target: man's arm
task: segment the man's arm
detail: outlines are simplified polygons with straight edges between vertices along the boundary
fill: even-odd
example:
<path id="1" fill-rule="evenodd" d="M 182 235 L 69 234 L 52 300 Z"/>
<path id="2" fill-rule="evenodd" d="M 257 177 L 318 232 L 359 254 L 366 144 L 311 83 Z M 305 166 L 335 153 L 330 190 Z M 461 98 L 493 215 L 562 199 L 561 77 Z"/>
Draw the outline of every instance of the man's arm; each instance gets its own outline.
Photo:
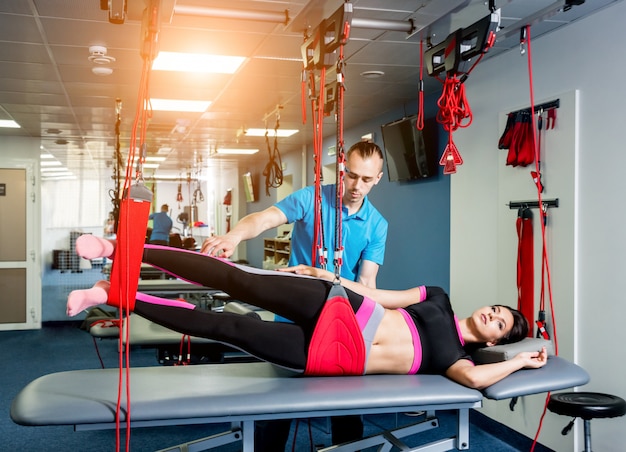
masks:
<path id="1" fill-rule="evenodd" d="M 274 205 L 262 211 L 250 214 L 241 219 L 233 229 L 225 235 L 209 237 L 202 244 L 201 252 L 213 256 L 230 257 L 233 253 L 235 248 L 241 241 L 250 239 L 256 237 L 263 232 L 269 229 L 274 228 L 287 223 L 287 218 L 283 212 Z"/>
<path id="2" fill-rule="evenodd" d="M 376 281 L 379 265 L 372 261 L 366 260 L 362 260 L 358 277 L 357 282 L 367 287 L 376 288 Z"/>

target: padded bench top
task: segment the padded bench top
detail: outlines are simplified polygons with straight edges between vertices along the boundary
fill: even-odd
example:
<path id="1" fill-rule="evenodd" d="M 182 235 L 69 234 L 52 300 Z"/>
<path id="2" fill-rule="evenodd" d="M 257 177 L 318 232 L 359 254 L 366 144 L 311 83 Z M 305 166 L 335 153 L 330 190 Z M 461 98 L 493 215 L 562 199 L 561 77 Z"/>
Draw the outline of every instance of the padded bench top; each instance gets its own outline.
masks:
<path id="1" fill-rule="evenodd" d="M 375 375 L 344 377 L 304 377 L 265 362 L 168 367 L 131 368 L 131 408 L 133 422 L 154 425 L 168 425 L 172 423 L 188 423 L 308 417 L 349 414 L 382 413 L 425 410 L 473 408 L 481 406 L 483 397 L 497 400 L 580 386 L 589 382 L 589 375 L 580 367 L 562 358 L 553 356 L 543 368 L 520 370 L 481 392 L 465 387 L 439 375 Z M 15 398 L 11 407 L 11 419 L 20 425 L 75 425 L 81 429 L 111 426 L 115 421 L 119 369 L 95 369 L 61 372 L 43 376 L 29 383 Z"/>
<path id="2" fill-rule="evenodd" d="M 396 412 L 403 410 L 469 408 L 481 406 L 482 394 L 437 375 L 376 375 L 345 377 L 300 377 L 289 371 L 264 363 L 132 368 L 131 373 L 131 409 L 133 422 L 148 421 L 173 421 L 194 423 L 200 420 L 239 420 L 308 417 L 343 414 Z M 13 401 L 10 415 L 15 422 L 22 425 L 69 425 L 114 423 L 119 369 L 97 369 L 62 372 L 42 376 L 26 386 Z"/>
<path id="3" fill-rule="evenodd" d="M 589 382 L 590 378 L 588 373 L 581 367 L 562 358 L 557 356 L 550 356 L 545 366 L 538 369 L 523 369 L 515 372 L 499 382 L 486 388 L 482 392 L 488 399 L 499 400 L 520 396 L 535 394 L 575 387 L 583 385 Z"/>

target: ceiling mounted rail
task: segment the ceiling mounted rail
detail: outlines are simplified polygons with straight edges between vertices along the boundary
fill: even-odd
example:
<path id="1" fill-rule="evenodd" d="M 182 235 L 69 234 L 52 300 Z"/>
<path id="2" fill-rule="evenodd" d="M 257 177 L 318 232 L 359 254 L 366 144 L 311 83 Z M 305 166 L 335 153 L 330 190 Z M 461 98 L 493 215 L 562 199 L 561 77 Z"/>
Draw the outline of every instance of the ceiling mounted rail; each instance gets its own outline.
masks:
<path id="1" fill-rule="evenodd" d="M 497 41 L 501 41 L 519 33 L 520 29 L 528 25 L 533 25 L 546 20 L 560 12 L 569 10 L 574 6 L 584 3 L 584 0 L 557 0 L 551 4 L 537 11 L 498 31 L 496 36 Z"/>
<path id="2" fill-rule="evenodd" d="M 409 33 L 413 33 L 415 29 L 414 21 L 412 19 L 404 20 L 390 20 L 374 19 L 352 18 L 352 28 L 371 29 L 393 31 L 397 31 Z"/>
<path id="3" fill-rule="evenodd" d="M 174 13 L 177 14 L 193 16 L 200 16 L 227 19 L 237 19 L 270 22 L 287 24 L 290 20 L 288 10 L 274 12 L 270 11 L 257 11 L 237 9 L 230 9 L 206 7 L 200 7 L 181 5 L 174 5 Z"/>
<path id="4" fill-rule="evenodd" d="M 180 5 L 174 5 L 174 13 L 183 15 L 208 17 L 215 18 L 249 20 L 288 24 L 290 20 L 288 9 L 282 12 L 242 10 L 243 9 L 230 9 L 207 7 Z M 413 19 L 405 20 L 392 20 L 353 18 L 352 23 L 353 28 L 373 29 L 389 31 L 396 31 L 412 33 L 416 30 Z"/>

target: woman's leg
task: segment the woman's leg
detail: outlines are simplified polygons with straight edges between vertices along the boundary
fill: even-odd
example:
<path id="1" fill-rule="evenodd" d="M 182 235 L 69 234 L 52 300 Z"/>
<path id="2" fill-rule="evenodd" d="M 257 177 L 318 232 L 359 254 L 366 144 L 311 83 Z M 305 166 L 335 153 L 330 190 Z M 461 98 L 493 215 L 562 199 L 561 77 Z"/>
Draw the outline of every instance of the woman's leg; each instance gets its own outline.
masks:
<path id="1" fill-rule="evenodd" d="M 108 299 L 108 293 L 110 286 L 109 281 L 98 281 L 91 289 L 75 290 L 69 293 L 66 311 L 68 316 L 76 316 L 81 312 L 91 307 L 107 303 Z"/>
<path id="2" fill-rule="evenodd" d="M 183 334 L 206 338 L 229 344 L 263 360 L 297 371 L 304 371 L 306 364 L 306 353 L 308 341 L 302 328 L 294 324 L 279 322 L 266 322 L 254 317 L 224 312 L 220 313 L 202 310 L 190 303 L 180 300 L 165 299 L 137 292 L 137 298 L 134 304 L 133 312 L 149 320 Z M 90 307 L 105 303 L 113 305 L 108 299 L 109 281 L 100 281 L 91 289 L 72 291 L 68 298 L 67 313 L 72 316 Z"/>
<path id="3" fill-rule="evenodd" d="M 233 298 L 268 310 L 293 321 L 304 329 L 309 334 L 313 329 L 333 283 L 327 281 L 285 273 L 273 272 L 258 273 L 200 253 L 163 247 L 147 245 L 144 250 L 143 261 L 188 281 L 225 291 Z M 362 302 L 362 297 L 352 292 L 347 291 L 352 308 L 356 311 Z"/>
<path id="4" fill-rule="evenodd" d="M 86 259 L 93 259 L 101 257 L 110 257 L 113 255 L 115 248 L 115 240 L 109 240 L 95 236 L 91 234 L 83 234 L 77 238 L 75 245 L 76 253 L 80 256 Z"/>
<path id="5" fill-rule="evenodd" d="M 188 309 L 160 304 L 148 303 L 137 299 L 134 312 L 153 322 L 184 334 L 211 339 L 231 345 L 244 351 L 258 358 L 296 371 L 303 372 L 306 365 L 306 353 L 308 344 L 303 331 L 298 325 L 282 322 L 268 322 L 248 316 L 224 312 L 220 313 L 198 309 Z"/>
<path id="6" fill-rule="evenodd" d="M 110 287 L 109 281 L 102 280 L 95 283 L 93 287 L 89 289 L 74 290 L 68 295 L 67 310 L 68 316 L 74 316 L 85 310 L 98 305 L 105 304 L 115 307 L 120 308 L 120 304 L 109 297 Z M 180 299 L 170 299 L 162 298 L 142 293 L 136 293 L 136 299 L 148 303 L 165 305 L 187 309 L 195 309 L 196 305 L 192 304 Z M 135 311 L 133 302 L 131 311 Z"/>

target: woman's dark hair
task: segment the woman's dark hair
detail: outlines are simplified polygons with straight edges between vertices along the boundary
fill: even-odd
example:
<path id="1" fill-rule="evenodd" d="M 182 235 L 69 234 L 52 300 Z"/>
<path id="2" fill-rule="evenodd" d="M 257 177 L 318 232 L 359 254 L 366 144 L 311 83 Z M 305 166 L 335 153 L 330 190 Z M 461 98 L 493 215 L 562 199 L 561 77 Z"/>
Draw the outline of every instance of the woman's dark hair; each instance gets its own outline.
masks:
<path id="1" fill-rule="evenodd" d="M 499 340 L 496 345 L 500 345 L 518 342 L 527 337 L 529 329 L 529 325 L 527 320 L 520 311 L 505 305 L 495 305 L 508 309 L 511 313 L 513 317 L 513 325 L 508 335 Z M 471 355 L 479 349 L 485 347 L 486 343 L 466 343 L 464 347 L 467 353 Z"/>
<path id="2" fill-rule="evenodd" d="M 508 335 L 507 335 L 498 341 L 498 344 L 505 344 L 517 342 L 527 337 L 529 329 L 529 325 L 527 320 L 519 310 L 503 305 L 497 305 L 509 309 L 514 318 L 513 325 Z"/>

